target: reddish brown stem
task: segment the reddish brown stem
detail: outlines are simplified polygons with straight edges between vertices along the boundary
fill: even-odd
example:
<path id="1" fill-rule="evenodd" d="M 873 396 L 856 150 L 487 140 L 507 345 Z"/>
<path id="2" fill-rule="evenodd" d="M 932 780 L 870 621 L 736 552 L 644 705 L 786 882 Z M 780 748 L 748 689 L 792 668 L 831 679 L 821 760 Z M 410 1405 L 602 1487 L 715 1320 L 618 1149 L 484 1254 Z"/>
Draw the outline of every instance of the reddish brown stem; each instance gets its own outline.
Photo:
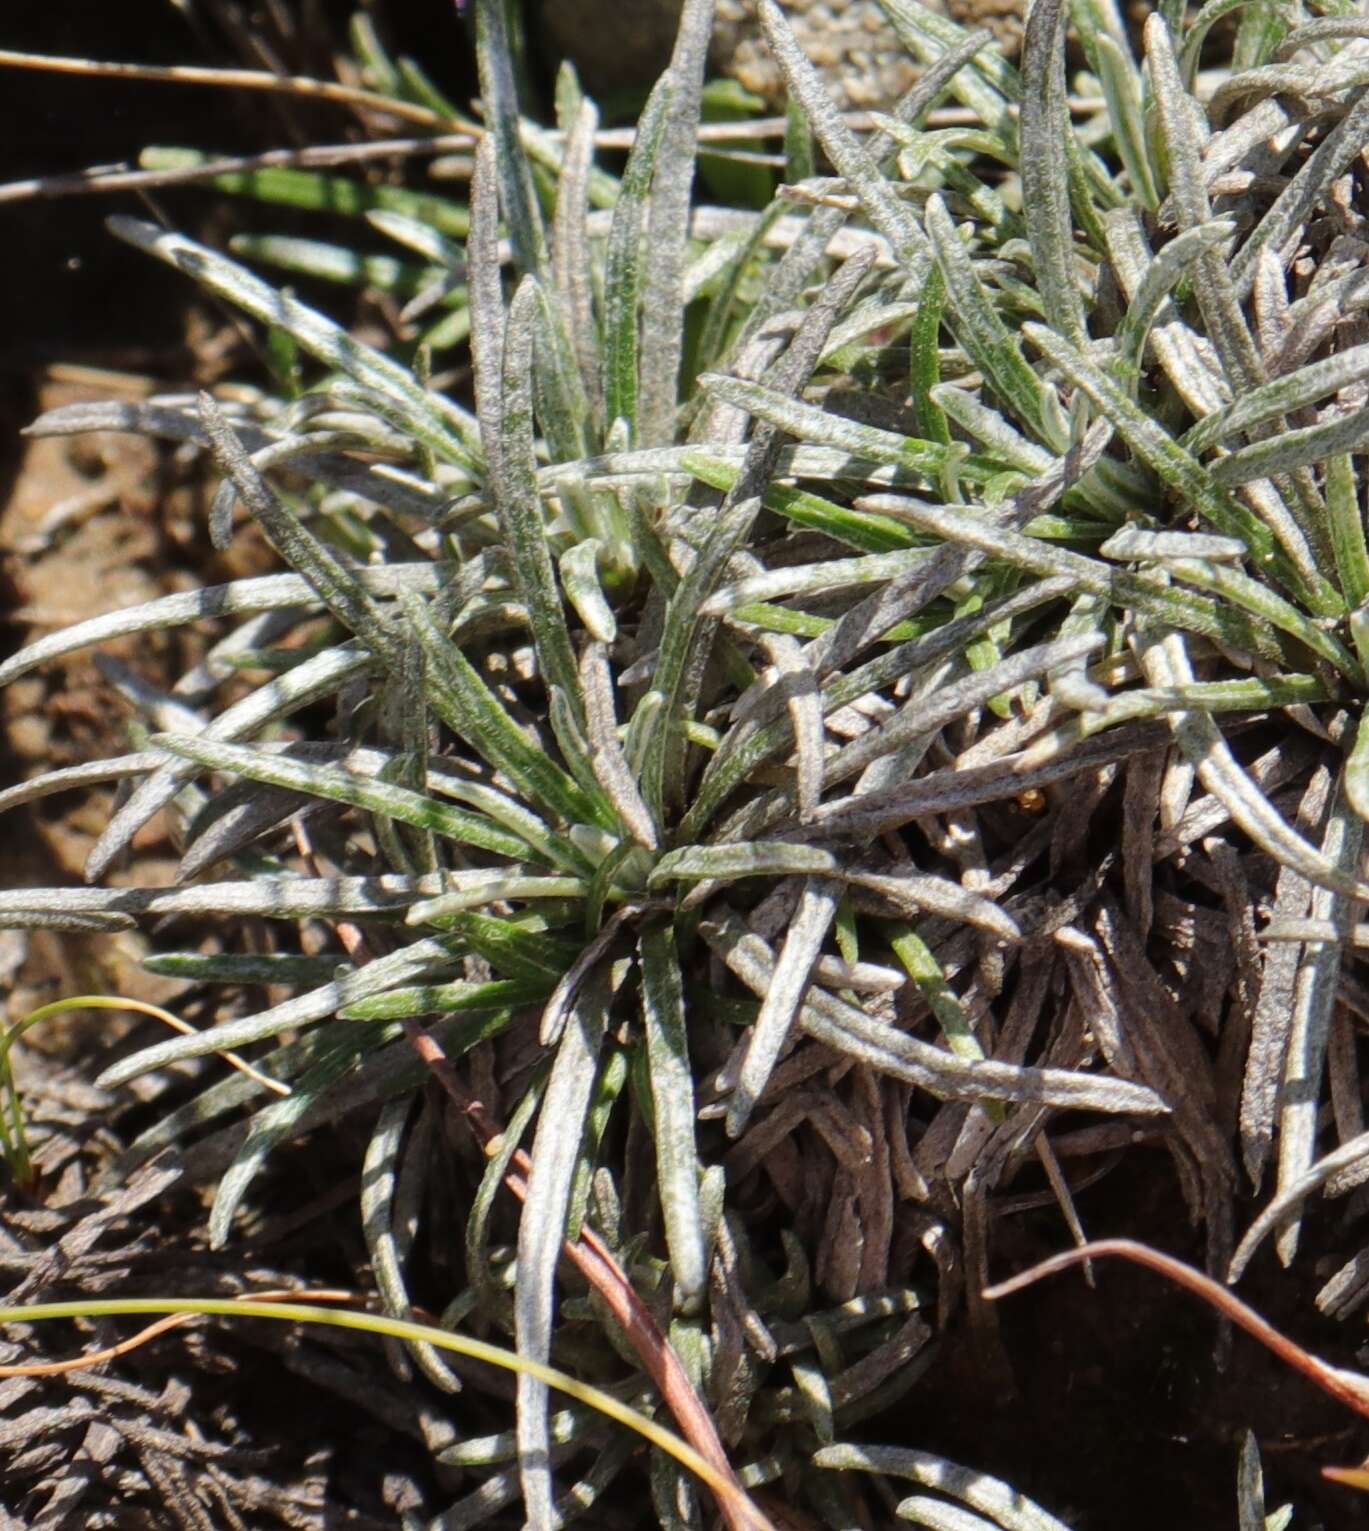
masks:
<path id="1" fill-rule="evenodd" d="M 1257 1340 L 1295 1370 L 1360 1415 L 1369 1417 L 1369 1378 L 1334 1367 L 1285 1336 L 1221 1284 L 1195 1268 L 1136 1241 L 1110 1238 L 1065 1251 L 1006 1281 L 986 1289 L 983 1296 L 994 1301 L 1084 1261 L 1111 1256 L 1125 1258 L 1157 1272 L 1198 1296 Z"/>
<path id="2" fill-rule="evenodd" d="M 589 1228 L 583 1226 L 578 1240 L 564 1242 L 564 1252 L 607 1304 L 669 1409 L 686 1441 L 726 1480 L 735 1486 L 736 1495 L 718 1499 L 720 1510 L 731 1531 L 773 1531 L 769 1522 L 753 1504 L 737 1481 L 711 1417 L 676 1354 L 607 1245 Z M 483 1151 L 500 1135 L 500 1129 L 481 1102 L 469 1093 L 438 1042 L 411 1018 L 404 1022 L 407 1038 L 464 1117 Z M 527 1193 L 528 1155 L 519 1149 L 504 1177 L 507 1188 L 523 1202 Z"/>

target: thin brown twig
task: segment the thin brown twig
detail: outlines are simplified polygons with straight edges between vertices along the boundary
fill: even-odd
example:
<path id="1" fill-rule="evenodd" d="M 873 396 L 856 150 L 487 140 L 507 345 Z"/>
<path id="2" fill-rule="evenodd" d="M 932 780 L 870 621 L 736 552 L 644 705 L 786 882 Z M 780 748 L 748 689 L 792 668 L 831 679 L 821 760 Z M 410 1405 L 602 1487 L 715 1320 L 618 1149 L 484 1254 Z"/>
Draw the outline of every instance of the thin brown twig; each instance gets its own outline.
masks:
<path id="1" fill-rule="evenodd" d="M 484 132 L 478 124 L 469 124 L 463 131 L 422 138 L 390 139 L 362 143 L 269 150 L 252 156 L 224 156 L 200 164 L 164 169 L 133 169 L 124 164 L 100 165 L 0 184 L 0 204 L 30 200 L 113 193 L 124 190 L 144 191 L 270 168 L 330 168 L 388 158 L 455 152 L 472 147 Z M 726 144 L 745 139 L 767 140 L 784 131 L 785 118 L 764 118 L 736 124 L 702 123 L 697 130 L 697 142 Z M 929 128 L 977 123 L 978 117 L 969 109 L 943 108 L 928 115 Z M 599 149 L 630 149 L 635 142 L 636 128 L 601 130 L 593 139 Z M 780 156 L 738 153 L 728 156 L 738 161 L 783 166 Z M 874 127 L 869 113 L 847 113 L 847 124 L 858 130 Z M 1087 113 L 1101 105 L 1094 97 L 1071 100 L 1072 109 Z M 13 61 L 13 56 L 0 52 L 0 66 Z M 547 137 L 555 140 L 563 135 L 549 130 Z M 84 62 L 52 59 L 53 66 L 66 62 Z"/>
<path id="2" fill-rule="evenodd" d="M 479 133 L 479 128 L 426 107 L 385 96 L 365 89 L 301 76 L 283 76 L 264 71 L 228 69 L 197 66 L 158 66 L 100 61 L 0 50 L 0 66 L 67 74 L 145 82 L 210 85 L 292 95 L 360 107 L 423 126 L 448 129 L 462 128 Z"/>
<path id="3" fill-rule="evenodd" d="M 431 137 L 377 140 L 364 143 L 272 150 L 250 156 L 224 156 L 198 164 L 164 169 L 132 169 L 125 166 L 93 166 L 83 170 L 0 184 L 0 203 L 41 198 L 96 194 L 133 189 L 151 189 L 189 183 L 226 174 L 246 174 L 270 168 L 330 168 L 391 157 L 437 154 L 471 147 L 478 139 L 473 131 L 435 135 Z"/>
<path id="4" fill-rule="evenodd" d="M 982 1296 L 995 1301 L 1017 1292 L 1043 1278 L 1092 1259 L 1113 1256 L 1127 1259 L 1157 1272 L 1201 1298 L 1222 1315 L 1246 1331 L 1294 1369 L 1362 1416 L 1369 1417 L 1369 1378 L 1331 1365 L 1281 1333 L 1219 1282 L 1191 1266 L 1136 1241 L 1109 1238 L 1065 1251 L 1006 1281 L 987 1288 Z"/>

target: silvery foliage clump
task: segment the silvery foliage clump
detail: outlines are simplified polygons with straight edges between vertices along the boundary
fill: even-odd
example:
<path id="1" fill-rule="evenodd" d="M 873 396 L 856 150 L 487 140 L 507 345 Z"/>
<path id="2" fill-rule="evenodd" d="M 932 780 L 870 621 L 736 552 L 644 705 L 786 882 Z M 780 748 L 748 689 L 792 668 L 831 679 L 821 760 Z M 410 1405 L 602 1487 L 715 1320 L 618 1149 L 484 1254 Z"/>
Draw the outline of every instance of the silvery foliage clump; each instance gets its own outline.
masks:
<path id="1" fill-rule="evenodd" d="M 868 1471 L 911 1478 L 924 1490 L 898 1507 L 921 1524 L 1057 1525 L 995 1480 L 911 1450 L 841 1445 L 929 1371 L 934 1329 L 966 1301 L 972 1341 L 995 1356 L 998 1318 L 979 1298 L 996 1229 L 1042 1185 L 1064 1239 L 1083 1230 L 1069 1188 L 1136 1142 L 1163 1145 L 1214 1270 L 1231 1260 L 1240 1169 L 1276 1193 L 1238 1253 L 1271 1231 L 1291 1261 L 1304 1198 L 1360 1184 L 1367 1156 L 1352 1021 L 1369 1010 L 1353 961 L 1369 783 L 1369 565 L 1355 455 L 1369 437 L 1369 244 L 1361 185 L 1369 126 L 1369 21 L 1284 0 L 1161 5 L 1138 53 L 1111 0 L 1037 0 L 1020 63 L 914 0 L 883 0 L 923 76 L 893 112 L 854 132 L 767 0 L 761 18 L 790 90 L 784 185 L 762 213 L 707 205 L 693 175 L 710 4 L 689 0 L 672 63 L 650 96 L 621 175 L 596 163 L 596 110 L 563 75 L 557 135 L 520 121 L 500 5 L 477 7 L 484 114 L 463 248 L 417 208 L 370 219 L 425 263 L 410 287 L 445 305 L 445 345 L 469 339 L 475 411 L 325 317 L 221 253 L 127 217 L 112 230 L 239 308 L 313 365 L 305 392 L 64 407 L 32 431 L 128 430 L 208 448 L 223 478 L 210 529 L 222 542 L 241 506 L 289 571 L 168 597 L 43 638 L 0 668 L 3 682 L 83 645 L 214 617 L 225 634 L 168 697 L 146 699 L 135 751 L 14 788 L 4 806 L 97 781 L 129 789 L 90 858 L 91 886 L 0 894 L 7 924 L 218 930 L 225 952 L 163 954 L 153 968 L 224 988 L 220 1023 L 119 1059 L 101 1084 L 243 1048 L 289 1095 L 228 1073 L 143 1134 L 122 1167 L 192 1141 L 199 1173 L 219 1175 L 210 1231 L 221 1244 L 271 1150 L 340 1113 L 380 1107 L 365 1171 L 365 1232 L 384 1302 L 406 1314 L 415 1211 L 440 1190 L 427 1168 L 437 1121 L 404 1026 L 418 1017 L 507 1125 L 469 1206 L 463 1281 L 447 1318 L 511 1333 L 523 1352 L 643 1390 L 607 1319 L 555 1266 L 564 1235 L 592 1225 L 661 1316 L 749 1486 L 771 1482 L 820 1525 L 861 1523 Z M 435 1527 L 580 1514 L 635 1458 L 606 1427 L 521 1381 L 518 1429 L 443 1449 L 471 1486 Z M 185 847 L 174 888 L 98 886 L 137 829 L 165 810 Z M 650 1477 L 663 1526 L 713 1513 L 663 1457 Z M 514 1248 L 495 1192 L 522 1138 L 532 1160 Z M 277 931 L 273 951 L 234 955 L 230 932 L 249 923 Z M 1234 53 L 1205 70 L 1210 27 L 1235 14 Z M 1352 1261 L 1320 1299 L 1347 1312 L 1360 1294 Z M 303 923 L 346 935 L 306 955 L 290 933 Z M 246 242 L 247 253 L 298 264 L 300 242 Z M 398 263 L 374 257 L 346 269 L 397 282 Z M 277 980 L 298 992 L 263 1011 L 248 1001 Z M 1067 97 L 1067 26 L 1087 66 Z M 454 1387 L 444 1361 L 415 1354 L 430 1380 Z"/>

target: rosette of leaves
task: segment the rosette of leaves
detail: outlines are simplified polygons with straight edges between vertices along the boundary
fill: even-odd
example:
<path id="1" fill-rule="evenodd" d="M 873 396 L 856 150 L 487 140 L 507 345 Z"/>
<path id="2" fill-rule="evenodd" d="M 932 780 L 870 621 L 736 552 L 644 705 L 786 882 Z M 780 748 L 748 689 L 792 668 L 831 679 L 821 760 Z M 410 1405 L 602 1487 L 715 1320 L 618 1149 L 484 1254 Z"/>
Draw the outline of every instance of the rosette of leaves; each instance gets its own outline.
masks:
<path id="1" fill-rule="evenodd" d="M 977 1340 L 995 1343 L 979 1291 L 1003 1191 L 1034 1165 L 1075 1232 L 1067 1159 L 1159 1137 L 1217 1263 L 1229 1252 L 1235 1165 L 1218 1109 L 1238 1094 L 1244 1162 L 1258 1181 L 1278 1132 L 1281 1235 L 1291 1253 L 1298 1197 L 1361 1162 L 1357 1108 L 1336 1092 L 1340 1154 L 1312 1166 L 1327 1045 L 1345 1073 L 1354 1038 L 1334 1030 L 1360 877 L 1368 565 L 1353 455 L 1368 431 L 1358 176 L 1369 111 L 1364 23 L 1269 3 L 1153 15 L 1140 59 L 1105 0 L 1035 5 L 1019 73 L 991 44 L 909 0 L 884 5 L 924 72 L 901 106 L 861 139 L 827 98 L 773 3 L 760 15 L 791 92 L 782 187 L 761 213 L 699 205 L 691 194 L 710 5 L 693 0 L 619 176 L 595 164 L 596 111 L 563 76 L 555 137 L 520 121 L 501 5 L 476 6 L 484 115 L 463 249 L 421 207 L 371 209 L 374 225 L 420 252 L 469 337 L 474 409 L 430 387 L 425 356 L 387 357 L 226 256 L 129 218 L 112 229 L 270 327 L 282 355 L 319 367 L 298 395 L 73 407 L 43 417 L 35 432 L 126 429 L 207 446 L 223 476 L 210 528 L 222 540 L 242 505 L 290 571 L 170 597 L 43 638 L 0 668 L 0 681 L 98 640 L 215 617 L 231 629 L 166 698 L 146 696 L 134 753 L 14 788 L 4 806 L 100 780 L 131 788 L 90 858 L 95 881 L 155 812 L 172 814 L 186 845 L 178 886 L 3 893 L 7 922 L 102 927 L 148 918 L 272 923 L 269 953 L 165 954 L 153 967 L 226 989 L 219 1023 L 118 1060 L 102 1083 L 242 1047 L 289 1095 L 264 1105 L 261 1083 L 234 1075 L 145 1132 L 133 1159 L 197 1136 L 198 1164 L 222 1168 L 210 1227 L 220 1243 L 271 1149 L 335 1113 L 385 1101 L 367 1161 L 367 1241 L 386 1303 L 401 1313 L 431 1120 L 414 1114 L 417 1030 L 500 1094 L 508 1123 L 470 1206 L 464 1280 L 447 1313 L 511 1327 L 523 1352 L 623 1378 L 592 1302 L 555 1298 L 561 1241 L 589 1220 L 653 1300 L 751 1484 L 782 1479 L 787 1498 L 834 1527 L 861 1517 L 862 1482 L 826 1467 L 904 1471 L 831 1444 L 916 1381 L 933 1354 L 912 1282 L 937 1268 L 941 1318 L 955 1305 L 961 1243 Z M 603 1447 L 560 1511 L 584 1510 L 630 1459 L 521 1378 L 517 1431 L 443 1456 L 487 1478 L 439 1524 L 470 1525 L 521 1493 L 531 1525 L 553 1523 L 552 1462 Z M 926 1524 L 1046 1525 L 943 1465 L 916 1468 L 970 1510 L 911 1499 L 901 1511 Z M 495 1191 L 524 1133 L 532 1159 L 515 1252 L 492 1242 Z M 651 1478 L 661 1524 L 691 1523 L 700 1508 L 663 1458 Z M 1066 22 L 1087 56 L 1090 111 L 1076 122 L 1066 90 Z M 1241 11 L 1232 65 L 1200 70 L 1211 24 Z M 278 981 L 299 992 L 262 1012 L 250 986 Z M 334 934 L 322 956 L 289 938 L 302 923 Z M 1266 898 L 1277 916 L 1261 948 L 1253 916 Z"/>

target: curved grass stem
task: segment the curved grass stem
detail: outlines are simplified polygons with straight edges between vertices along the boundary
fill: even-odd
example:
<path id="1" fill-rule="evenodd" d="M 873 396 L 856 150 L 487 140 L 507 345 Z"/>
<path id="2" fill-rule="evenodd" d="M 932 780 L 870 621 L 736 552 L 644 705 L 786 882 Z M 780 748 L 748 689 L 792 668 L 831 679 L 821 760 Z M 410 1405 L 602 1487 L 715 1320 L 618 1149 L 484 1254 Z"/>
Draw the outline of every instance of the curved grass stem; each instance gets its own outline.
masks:
<path id="1" fill-rule="evenodd" d="M 413 1343 L 424 1343 L 509 1371 L 532 1376 L 633 1431 L 691 1471 L 714 1492 L 733 1524 L 751 1531 L 776 1531 L 771 1522 L 738 1485 L 679 1437 L 605 1391 L 501 1347 L 441 1328 L 376 1314 L 331 1309 L 311 1303 L 258 1299 L 158 1298 L 79 1300 L 0 1308 L 0 1324 L 131 1315 L 249 1317 L 325 1325 Z M 80 1359 L 85 1366 L 103 1359 L 103 1355 Z"/>

